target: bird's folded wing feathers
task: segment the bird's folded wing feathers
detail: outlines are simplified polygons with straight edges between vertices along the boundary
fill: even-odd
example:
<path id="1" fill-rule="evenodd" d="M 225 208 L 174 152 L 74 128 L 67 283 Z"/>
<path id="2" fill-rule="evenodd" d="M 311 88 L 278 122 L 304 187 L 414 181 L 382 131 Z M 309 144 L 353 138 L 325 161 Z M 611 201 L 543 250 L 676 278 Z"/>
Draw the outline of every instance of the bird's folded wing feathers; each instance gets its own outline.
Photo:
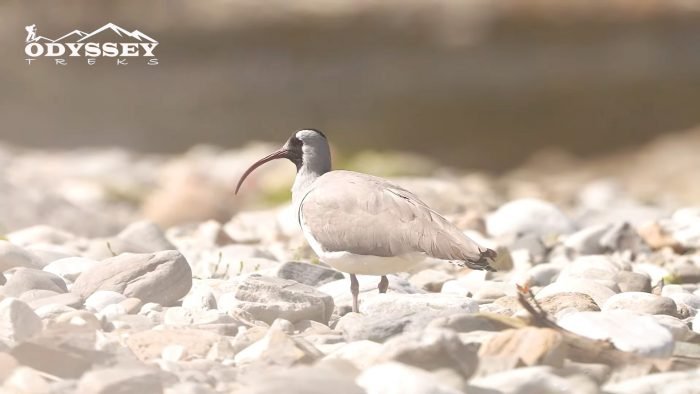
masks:
<path id="1" fill-rule="evenodd" d="M 348 171 L 332 171 L 319 178 L 303 201 L 300 210 L 305 225 L 326 252 L 345 251 L 355 254 L 387 257 L 419 252 L 444 260 L 479 261 L 488 249 L 479 246 L 443 217 L 431 209 L 413 194 L 399 186 L 377 177 Z"/>

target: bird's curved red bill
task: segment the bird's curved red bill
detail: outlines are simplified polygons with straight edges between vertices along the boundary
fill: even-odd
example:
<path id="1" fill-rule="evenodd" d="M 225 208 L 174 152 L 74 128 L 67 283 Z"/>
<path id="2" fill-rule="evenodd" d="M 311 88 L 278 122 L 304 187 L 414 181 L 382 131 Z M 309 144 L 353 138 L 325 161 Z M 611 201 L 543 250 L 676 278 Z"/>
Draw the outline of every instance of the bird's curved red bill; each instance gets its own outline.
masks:
<path id="1" fill-rule="evenodd" d="M 287 158 L 288 154 L 288 149 L 282 148 L 259 160 L 253 164 L 244 172 L 239 181 L 237 185 L 235 190 L 235 194 L 237 194 L 242 184 L 249 174 L 262 165 L 268 162 L 276 159 Z"/>

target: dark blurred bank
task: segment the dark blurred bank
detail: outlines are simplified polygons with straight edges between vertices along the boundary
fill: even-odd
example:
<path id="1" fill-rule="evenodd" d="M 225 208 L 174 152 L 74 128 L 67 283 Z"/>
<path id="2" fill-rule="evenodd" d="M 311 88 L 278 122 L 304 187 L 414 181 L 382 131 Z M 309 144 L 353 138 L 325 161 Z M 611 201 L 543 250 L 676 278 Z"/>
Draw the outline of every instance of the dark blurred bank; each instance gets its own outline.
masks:
<path id="1" fill-rule="evenodd" d="M 323 128 L 340 150 L 401 148 L 431 155 L 444 163 L 496 171 L 512 168 L 545 147 L 560 147 L 579 156 L 599 155 L 641 144 L 662 133 L 678 131 L 700 123 L 700 8 L 697 1 L 570 1 L 538 0 L 516 1 L 312 1 L 101 1 L 3 1 L 0 9 L 0 140 L 22 145 L 58 148 L 119 145 L 145 152 L 178 152 L 203 141 L 231 148 L 253 139 L 281 141 L 299 127 Z M 23 61 L 24 25 L 36 24 L 40 34 L 56 37 L 76 29 L 92 30 L 108 22 L 143 32 L 159 40 L 157 67 L 71 64 L 64 67 L 45 62 L 29 66 Z"/>

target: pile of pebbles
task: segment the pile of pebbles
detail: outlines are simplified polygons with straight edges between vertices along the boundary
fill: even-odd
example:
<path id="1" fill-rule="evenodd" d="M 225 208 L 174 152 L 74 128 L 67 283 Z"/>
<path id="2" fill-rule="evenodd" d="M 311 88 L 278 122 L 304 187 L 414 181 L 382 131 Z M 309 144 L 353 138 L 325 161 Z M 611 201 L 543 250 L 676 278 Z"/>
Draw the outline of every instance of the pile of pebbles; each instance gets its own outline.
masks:
<path id="1" fill-rule="evenodd" d="M 377 294 L 378 277 L 360 276 L 360 314 L 352 313 L 348 277 L 318 261 L 304 240 L 287 205 L 254 211 L 234 204 L 233 212 L 201 210 L 230 200 L 206 200 L 217 193 L 228 197 L 231 190 L 212 186 L 212 178 L 233 185 L 237 176 L 226 169 L 243 167 L 267 148 L 257 148 L 247 152 L 194 151 L 180 159 L 100 153 L 81 162 L 94 164 L 77 169 L 64 159 L 25 152 L 21 158 L 0 152 L 0 162 L 13 171 L 0 174 L 5 185 L 6 217 L 17 219 L 0 240 L 0 392 L 19 393 L 408 393 L 529 393 L 538 392 L 613 393 L 697 392 L 700 376 L 700 208 L 627 194 L 613 178 L 582 182 L 570 175 L 567 190 L 534 186 L 514 176 L 495 179 L 478 175 L 403 178 L 396 180 L 445 215 L 478 242 L 499 252 L 495 272 L 473 271 L 431 259 L 414 271 L 389 276 L 389 292 Z M 294 175 L 282 166 L 283 179 L 256 178 L 250 189 L 283 185 Z M 141 203 L 124 202 L 125 190 L 151 190 Z M 31 173 L 30 164 L 39 160 L 66 164 Z M 191 212 L 217 213 L 217 220 L 205 220 Z M 81 182 L 55 174 L 60 171 L 80 174 Z M 152 214 L 167 207 L 181 216 Z M 203 182 L 197 168 L 209 170 L 210 178 Z M 87 179 L 108 179 L 97 187 Z M 105 192 L 105 183 L 123 199 Z M 199 195 L 191 190 L 198 185 L 204 189 Z M 542 311 L 534 317 L 526 307 Z"/>
<path id="2" fill-rule="evenodd" d="M 8 233 L 0 243 L 0 377 L 6 392 L 47 393 L 104 393 L 123 392 L 212 393 L 216 392 L 373 393 L 527 393 L 535 386 L 539 392 L 614 393 L 652 392 L 659 388 L 691 392 L 700 384 L 700 316 L 700 253 L 700 208 L 686 208 L 640 227 L 624 222 L 580 226 L 553 204 L 533 198 L 510 201 L 483 217 L 484 233 L 466 229 L 467 233 L 500 252 L 495 273 L 465 270 L 440 261 L 429 261 L 414 272 L 391 275 L 388 294 L 377 294 L 377 277 L 360 276 L 361 315 L 350 312 L 349 282 L 345 275 L 312 258 L 300 235 L 284 230 L 284 209 L 241 213 L 223 225 L 214 220 L 162 230 L 150 221 L 135 221 L 113 237 L 87 238 L 43 224 Z M 632 355 L 633 363 L 581 354 L 570 342 L 571 335 L 592 339 L 602 346 Z M 518 301 L 518 286 L 529 289 L 553 326 L 539 327 Z"/>

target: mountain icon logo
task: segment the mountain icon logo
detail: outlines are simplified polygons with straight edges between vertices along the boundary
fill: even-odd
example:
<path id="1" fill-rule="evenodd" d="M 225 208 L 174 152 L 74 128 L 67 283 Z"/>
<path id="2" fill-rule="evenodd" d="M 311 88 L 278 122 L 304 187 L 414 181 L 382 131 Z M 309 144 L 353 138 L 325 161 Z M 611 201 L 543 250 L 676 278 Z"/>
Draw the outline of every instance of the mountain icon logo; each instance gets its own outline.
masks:
<path id="1" fill-rule="evenodd" d="M 90 65 L 95 65 L 99 57 L 117 58 L 117 65 L 128 65 L 127 59 L 137 57 L 146 57 L 148 65 L 157 65 L 158 61 L 153 52 L 159 42 L 148 35 L 138 30 L 130 31 L 111 22 L 89 33 L 78 29 L 74 30 L 55 39 L 51 39 L 37 34 L 37 28 L 35 24 L 26 26 L 25 53 L 29 58 L 25 59 L 29 65 L 40 57 L 54 57 L 56 64 L 66 65 L 68 58 L 85 57 Z"/>

